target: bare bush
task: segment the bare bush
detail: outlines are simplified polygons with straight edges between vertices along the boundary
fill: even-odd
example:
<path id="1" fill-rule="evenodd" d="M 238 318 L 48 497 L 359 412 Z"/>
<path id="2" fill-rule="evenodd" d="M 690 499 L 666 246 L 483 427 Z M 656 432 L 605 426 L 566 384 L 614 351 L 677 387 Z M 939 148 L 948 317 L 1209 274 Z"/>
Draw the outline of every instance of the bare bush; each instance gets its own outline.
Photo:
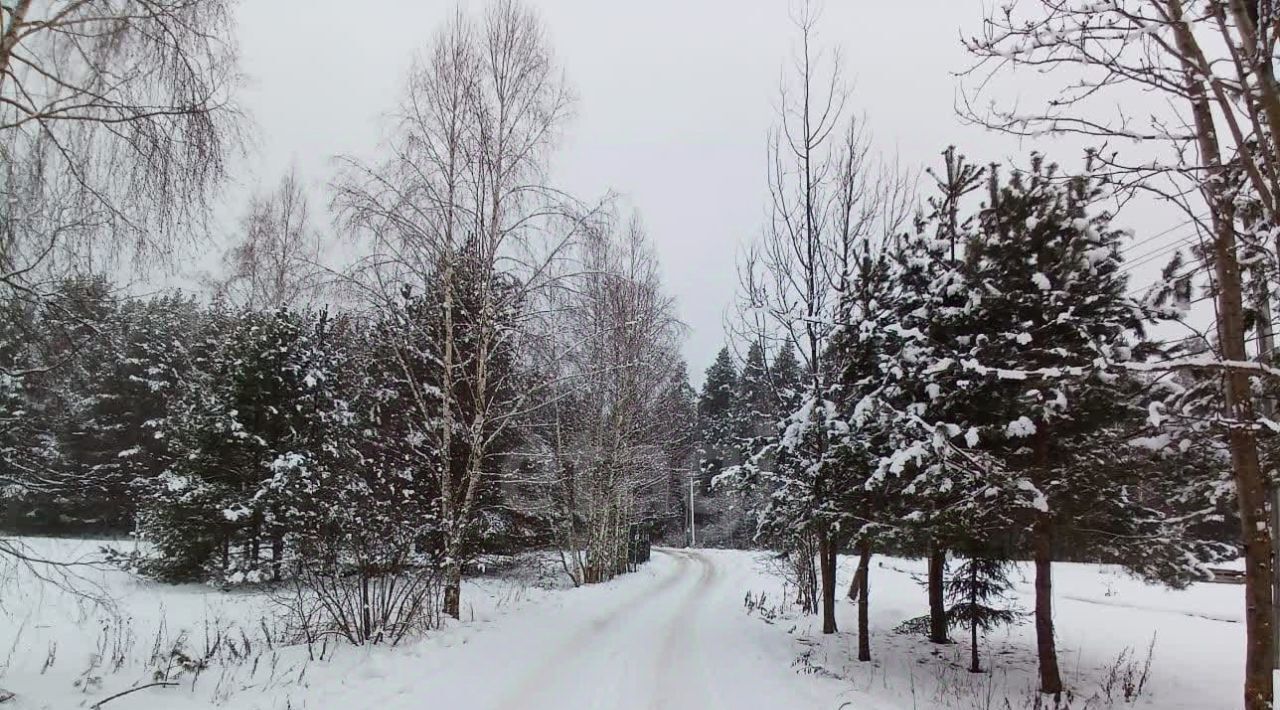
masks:
<path id="1" fill-rule="evenodd" d="M 1118 700 L 1131 704 L 1137 702 L 1143 695 L 1149 682 L 1156 638 L 1154 633 L 1144 655 L 1140 658 L 1131 647 L 1127 647 L 1118 654 L 1115 660 L 1103 669 L 1103 675 L 1099 682 L 1100 695 L 1110 703 Z"/>
<path id="2" fill-rule="evenodd" d="M 391 535 L 391 539 L 366 541 L 356 544 L 332 538 L 320 544 L 310 544 L 296 562 L 296 573 L 285 588 L 272 595 L 282 611 L 288 634 L 298 641 L 306 643 L 314 658 L 314 645 L 336 636 L 354 645 L 379 644 L 395 645 L 408 636 L 438 627 L 443 580 L 438 566 L 414 553 L 414 542 L 411 535 Z"/>

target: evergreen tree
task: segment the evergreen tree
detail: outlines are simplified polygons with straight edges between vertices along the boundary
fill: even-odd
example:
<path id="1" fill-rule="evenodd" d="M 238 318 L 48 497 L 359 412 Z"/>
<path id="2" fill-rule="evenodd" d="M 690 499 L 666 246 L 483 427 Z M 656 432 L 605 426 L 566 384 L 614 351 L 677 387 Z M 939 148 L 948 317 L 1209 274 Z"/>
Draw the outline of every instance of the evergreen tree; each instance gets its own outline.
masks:
<path id="1" fill-rule="evenodd" d="M 671 529 L 683 531 L 687 542 L 689 506 L 688 483 L 698 457 L 698 417 L 697 394 L 689 381 L 686 362 L 682 359 L 677 362 L 659 409 L 672 419 L 671 431 L 675 433 L 664 445 L 667 462 L 667 472 L 665 499 L 665 509 Z"/>
<path id="2" fill-rule="evenodd" d="M 778 415 L 778 400 L 775 394 L 764 349 L 760 342 L 754 340 L 749 346 L 737 384 L 734 417 L 737 427 L 736 436 L 743 444 L 743 450 L 749 452 L 757 449 L 749 442 L 758 437 L 765 436 L 771 431 Z"/>
<path id="3" fill-rule="evenodd" d="M 798 408 L 802 374 L 800 365 L 793 344 L 788 340 L 783 342 L 774 358 L 771 370 L 772 389 L 777 399 L 776 410 L 781 413 L 789 413 Z"/>
<path id="4" fill-rule="evenodd" d="M 735 420 L 737 414 L 738 374 L 728 347 L 723 347 L 712 365 L 707 369 L 702 389 L 698 399 L 699 467 L 702 493 L 710 493 L 712 479 L 726 467 L 736 464 L 738 426 Z"/>
<path id="5" fill-rule="evenodd" d="M 981 384 L 988 416 L 978 438 L 1036 491 L 1038 498 L 1027 527 L 1036 573 L 1036 622 L 1042 692 L 1058 692 L 1062 688 L 1053 641 L 1051 568 L 1057 536 L 1070 532 L 1074 541 L 1093 526 L 1084 521 L 1104 519 L 1108 547 L 1128 538 L 1159 554 L 1160 564 L 1141 564 L 1136 571 L 1159 570 L 1166 580 L 1195 572 L 1193 542 L 1175 535 L 1160 535 L 1160 545 L 1151 545 L 1151 534 L 1175 532 L 1162 524 L 1163 514 L 1143 500 L 1150 487 L 1134 474 L 1140 451 L 1124 444 L 1140 427 L 1146 413 L 1142 395 L 1149 389 L 1128 367 L 1156 353 L 1144 330 L 1156 315 L 1132 299 L 1119 248 L 1124 233 L 1111 225 L 1111 214 L 1095 207 L 1104 194 L 1100 182 L 1088 176 L 1064 179 L 1038 155 L 1033 155 L 1030 167 L 1001 182 L 992 170 L 990 204 L 981 214 L 980 232 L 970 245 L 971 292 L 981 298 L 982 328 L 972 339 L 967 353 L 950 366 Z"/>
<path id="6" fill-rule="evenodd" d="M 966 202 L 980 187 L 984 172 L 951 147 L 943 155 L 944 171 L 929 171 L 937 189 L 911 231 L 901 239 L 892 259 L 892 321 L 884 327 L 889 334 L 883 366 L 886 381 L 884 401 L 898 415 L 886 433 L 892 440 L 885 467 L 900 476 L 902 517 L 913 526 L 914 547 L 928 557 L 929 639 L 935 643 L 949 643 L 944 584 L 948 548 L 964 537 L 965 522 L 994 507 L 1015 508 L 1027 502 L 1019 481 L 979 446 L 978 430 L 989 415 L 988 400 L 996 395 L 985 382 L 956 367 L 987 329 L 981 293 L 973 282 L 967 250 L 976 237 L 976 221 Z"/>
<path id="7" fill-rule="evenodd" d="M 982 550 L 979 545 L 972 545 L 963 551 L 970 555 L 960 561 L 946 585 L 947 598 L 950 604 L 946 613 L 950 626 L 969 629 L 971 649 L 969 672 L 982 673 L 979 651 L 980 632 L 987 632 L 1000 626 L 1016 622 L 1021 615 L 1017 609 L 1004 602 L 1013 585 L 1010 579 L 1012 565 L 1006 560 L 993 556 L 990 550 Z"/>
<path id="8" fill-rule="evenodd" d="M 886 329 L 893 317 L 891 309 L 887 308 L 892 292 L 889 244 L 860 243 L 853 249 L 839 311 L 839 329 L 833 334 L 826 360 L 838 369 L 833 396 L 848 425 L 846 435 L 833 439 L 832 447 L 844 476 L 837 483 L 845 492 L 842 502 L 846 515 L 837 527 L 841 539 L 854 546 L 859 552 L 859 565 L 849 595 L 858 602 L 858 657 L 862 662 L 871 660 L 869 628 L 870 559 L 876 539 L 892 532 L 896 525 L 884 523 L 894 514 L 890 507 L 890 482 L 878 475 L 879 461 L 887 455 L 892 418 L 879 401 L 884 386 L 883 365 L 889 343 Z"/>

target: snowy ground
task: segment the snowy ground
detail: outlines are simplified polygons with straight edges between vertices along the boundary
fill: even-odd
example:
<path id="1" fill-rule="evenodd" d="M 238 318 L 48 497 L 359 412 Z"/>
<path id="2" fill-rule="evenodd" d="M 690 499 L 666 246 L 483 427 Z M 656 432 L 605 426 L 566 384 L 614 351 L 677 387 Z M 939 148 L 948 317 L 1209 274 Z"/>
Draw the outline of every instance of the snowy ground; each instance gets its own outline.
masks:
<path id="1" fill-rule="evenodd" d="M 1060 666 L 1070 692 L 1071 710 L 1141 707 L 1169 710 L 1214 710 L 1239 707 L 1244 663 L 1243 595 L 1240 585 L 1200 584 L 1179 591 L 1149 586 L 1112 567 L 1056 562 L 1054 604 Z M 956 630 L 957 645 L 939 647 L 893 631 L 902 621 L 927 614 L 927 600 L 919 583 L 927 570 L 924 561 L 876 558 L 871 573 L 871 615 L 873 663 L 856 662 L 856 606 L 843 599 L 837 610 L 841 635 L 823 638 L 815 619 L 796 619 L 794 633 L 807 664 L 850 681 L 855 708 L 1006 709 L 1006 698 L 1012 710 L 1035 708 L 1036 664 L 1033 626 L 1029 617 L 1022 624 L 992 633 L 982 646 L 985 674 L 968 674 L 968 633 Z M 1150 651 L 1150 680 L 1132 704 L 1123 700 L 1123 671 L 1127 665 L 1138 676 Z M 1020 566 L 1014 602 L 1027 613 L 1034 607 L 1031 565 Z M 841 579 L 846 585 L 853 573 L 856 559 L 843 558 Z M 760 589 L 778 589 L 778 583 L 762 576 Z"/>
<path id="2" fill-rule="evenodd" d="M 850 708 L 872 710 L 967 708 L 1029 708 L 1035 668 L 1030 623 L 993 635 L 986 658 L 994 672 L 976 676 L 964 672 L 967 645 L 938 648 L 892 631 L 901 621 L 925 613 L 924 594 L 913 578 L 924 571 L 921 563 L 892 559 L 878 560 L 871 578 L 874 663 L 854 661 L 854 605 L 841 602 L 841 634 L 827 638 L 813 632 L 813 621 L 776 608 L 788 595 L 766 555 L 727 551 L 659 550 L 641 571 L 601 586 L 553 590 L 507 574 L 470 581 L 464 591 L 464 621 L 396 649 L 339 648 L 322 661 L 309 659 L 306 648 L 282 646 L 270 599 L 255 593 L 228 594 L 200 586 L 171 587 L 137 581 L 120 572 L 83 572 L 117 600 L 112 610 L 52 590 L 21 575 L 11 577 L 0 598 L 0 687 L 19 694 L 6 708 L 82 708 L 153 678 L 155 670 L 172 665 L 173 647 L 200 656 L 217 647 L 208 668 L 181 674 L 178 687 L 147 689 L 109 702 L 106 710 L 178 710 L 213 706 L 247 710 L 454 708 Z M 1235 707 L 1242 662 L 1241 589 L 1231 585 L 1199 585 L 1181 592 L 1157 590 L 1099 566 L 1058 564 L 1057 609 L 1063 670 L 1075 693 L 1072 710 L 1105 708 L 1105 671 L 1126 648 L 1133 648 L 1140 664 L 1155 634 L 1151 679 L 1137 706 L 1196 710 Z M 37 550 L 67 559 L 96 552 L 98 543 L 36 540 Z M 748 614 L 744 602 L 749 592 L 766 607 Z M 1017 588 L 1024 608 L 1030 608 L 1030 584 Z"/>

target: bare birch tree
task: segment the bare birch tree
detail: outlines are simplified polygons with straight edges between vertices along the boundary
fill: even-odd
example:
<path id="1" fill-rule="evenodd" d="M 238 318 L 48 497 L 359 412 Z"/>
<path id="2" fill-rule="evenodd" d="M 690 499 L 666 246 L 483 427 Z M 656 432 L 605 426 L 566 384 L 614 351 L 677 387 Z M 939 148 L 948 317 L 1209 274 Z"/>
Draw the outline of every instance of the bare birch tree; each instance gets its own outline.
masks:
<path id="1" fill-rule="evenodd" d="M 296 172 L 289 171 L 272 192 L 253 196 L 239 226 L 238 239 L 223 257 L 223 275 L 212 282 L 215 293 L 238 305 L 257 310 L 306 305 L 318 297 L 322 279 L 321 258 L 322 238 L 311 217 L 309 201 Z"/>
<path id="2" fill-rule="evenodd" d="M 120 251 L 131 257 L 169 256 L 206 218 L 212 194 L 226 177 L 228 155 L 240 146 L 241 119 L 233 99 L 239 81 L 230 0 L 20 0 L 0 18 L 0 159 L 6 166 L 0 186 L 0 222 L 5 222 L 5 237 L 0 243 L 0 279 L 11 285 L 38 272 L 38 267 L 54 257 L 105 259 Z"/>
<path id="3" fill-rule="evenodd" d="M 232 33 L 231 0 L 15 0 L 0 8 L 0 306 L 58 308 L 74 341 L 100 336 L 91 325 L 57 303 L 50 282 L 68 273 L 94 270 L 121 256 L 136 262 L 171 256 L 183 241 L 202 232 L 215 191 L 226 180 L 228 157 L 241 147 L 241 118 L 233 97 L 240 79 Z M 65 363 L 56 358 L 33 363 L 14 360 L 10 347 L 0 347 L 10 354 L 0 358 L 0 378 L 10 392 L 21 392 L 30 374 L 51 372 Z M 42 469 L 23 482 L 44 484 L 51 473 Z M 58 480 L 60 486 L 75 487 L 86 480 Z M 31 562 L 9 548 L 0 555 Z"/>
<path id="4" fill-rule="evenodd" d="M 672 299 L 663 293 L 657 263 L 638 218 L 621 226 L 609 215 L 588 232 L 577 251 L 580 271 L 569 281 L 572 296 L 563 320 L 559 346 L 571 395 L 556 410 L 558 472 L 563 472 L 559 493 L 566 504 L 561 519 L 560 543 L 573 561 L 569 569 L 577 582 L 601 582 L 627 570 L 630 533 L 660 515 L 669 476 L 666 443 L 676 435 L 676 421 L 662 410 L 679 369 L 678 341 L 681 329 Z"/>
<path id="5" fill-rule="evenodd" d="M 391 307 L 405 286 L 438 294 L 443 323 L 437 351 L 430 354 L 443 374 L 438 393 L 425 388 L 415 390 L 414 414 L 426 457 L 460 464 L 436 466 L 445 578 L 444 612 L 459 615 L 460 583 L 467 547 L 472 540 L 483 487 L 496 476 L 491 457 L 494 441 L 517 422 L 529 400 L 529 392 L 503 380 L 512 374 L 492 371 L 492 360 L 522 335 L 505 317 L 519 312 L 550 275 L 549 265 L 561 255 L 573 234 L 560 230 L 560 196 L 547 185 L 544 166 L 572 103 L 536 15 L 512 0 L 498 0 L 476 21 L 459 10 L 433 43 L 429 56 L 413 68 L 383 162 L 374 166 L 348 159 L 346 175 L 336 185 L 335 203 L 351 225 L 369 235 L 372 249 L 349 279 L 377 307 Z M 413 381 L 408 361 L 417 354 L 403 350 L 406 376 Z M 456 395 L 464 390 L 469 405 L 462 409 Z M 462 300 L 463 273 L 471 291 Z"/>

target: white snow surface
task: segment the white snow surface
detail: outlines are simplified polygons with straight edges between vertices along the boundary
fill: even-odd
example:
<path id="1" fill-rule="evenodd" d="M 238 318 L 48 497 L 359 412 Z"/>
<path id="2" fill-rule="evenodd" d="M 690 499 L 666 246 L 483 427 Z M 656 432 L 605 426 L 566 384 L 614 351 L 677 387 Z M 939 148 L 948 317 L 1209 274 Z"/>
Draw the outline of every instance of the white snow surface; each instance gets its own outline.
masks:
<path id="1" fill-rule="evenodd" d="M 893 631 L 902 621 L 926 613 L 922 562 L 876 557 L 870 578 L 873 663 L 856 662 L 856 606 L 841 598 L 838 609 L 841 634 L 822 636 L 816 618 L 797 615 L 788 603 L 794 595 L 774 573 L 777 564 L 767 552 L 656 549 L 651 563 L 610 583 L 575 589 L 537 587 L 527 578 L 491 575 L 467 581 L 463 594 L 463 620 L 395 648 L 330 647 L 326 660 L 309 660 L 306 647 L 266 642 L 275 609 L 265 594 L 153 584 L 116 571 L 80 571 L 81 576 L 116 598 L 113 612 L 37 583 L 22 568 L 9 575 L 0 600 L 0 687 L 18 694 L 5 708 L 85 708 L 113 694 L 151 680 L 153 648 L 185 639 L 187 649 L 202 653 L 213 637 L 234 638 L 237 653 L 223 652 L 200 675 L 183 674 L 177 687 L 146 689 L 107 703 L 106 710 L 159 710 L 215 707 L 249 710 L 464 708 L 692 708 L 855 708 L 871 710 L 971 708 L 993 691 L 1016 708 L 1028 706 L 1035 678 L 1034 632 L 1030 622 L 991 634 L 982 650 L 990 674 L 967 674 L 967 635 L 956 631 L 960 643 L 939 647 Z M 1127 648 L 1141 658 L 1155 635 L 1151 682 L 1136 706 L 1180 710 L 1237 707 L 1243 664 L 1242 588 L 1204 583 L 1179 592 L 1151 587 L 1103 565 L 1055 564 L 1055 605 L 1063 675 L 1082 708 L 1134 707 L 1101 700 L 1103 671 Z M 32 539 L 33 550 L 67 559 L 93 554 L 98 542 Z M 1019 567 L 1014 603 L 1031 609 L 1030 570 Z M 839 583 L 847 586 L 856 560 L 842 558 Z M 750 592 L 766 610 L 748 613 L 743 603 Z"/>

